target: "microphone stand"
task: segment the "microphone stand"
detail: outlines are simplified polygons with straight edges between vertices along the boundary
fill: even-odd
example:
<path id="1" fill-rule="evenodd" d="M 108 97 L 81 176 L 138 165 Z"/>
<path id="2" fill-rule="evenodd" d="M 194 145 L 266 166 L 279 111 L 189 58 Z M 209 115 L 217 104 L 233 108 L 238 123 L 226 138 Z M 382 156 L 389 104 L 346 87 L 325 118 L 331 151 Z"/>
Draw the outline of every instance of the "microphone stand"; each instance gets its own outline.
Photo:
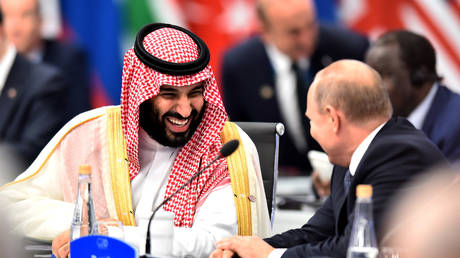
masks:
<path id="1" fill-rule="evenodd" d="M 142 258 L 147 258 L 154 257 L 150 255 L 151 250 L 150 237 L 150 226 L 156 212 L 166 203 L 179 192 L 188 185 L 204 171 L 207 169 L 219 159 L 226 157 L 233 153 L 239 145 L 239 140 L 230 140 L 223 146 L 219 152 L 218 156 L 210 162 L 202 169 L 195 174 L 184 184 L 178 189 L 160 203 L 153 211 L 152 215 L 150 216 L 147 228 L 146 240 L 145 251 L 145 255 L 139 256 Z"/>

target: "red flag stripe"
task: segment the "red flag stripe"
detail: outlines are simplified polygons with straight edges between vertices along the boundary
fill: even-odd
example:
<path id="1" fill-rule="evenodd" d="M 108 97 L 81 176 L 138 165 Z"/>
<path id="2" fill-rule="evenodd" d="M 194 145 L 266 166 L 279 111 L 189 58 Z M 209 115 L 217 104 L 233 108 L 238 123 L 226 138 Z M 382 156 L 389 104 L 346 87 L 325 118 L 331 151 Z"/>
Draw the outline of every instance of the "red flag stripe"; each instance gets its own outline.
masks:
<path id="1" fill-rule="evenodd" d="M 456 67 L 456 69 L 460 71 L 460 58 L 451 43 L 447 39 L 440 31 L 431 19 L 426 13 L 422 7 L 414 0 L 407 0 L 411 2 L 411 5 L 430 31 L 431 34 L 435 36 L 437 41 L 440 43 L 447 55 L 451 57 L 451 61 Z"/>

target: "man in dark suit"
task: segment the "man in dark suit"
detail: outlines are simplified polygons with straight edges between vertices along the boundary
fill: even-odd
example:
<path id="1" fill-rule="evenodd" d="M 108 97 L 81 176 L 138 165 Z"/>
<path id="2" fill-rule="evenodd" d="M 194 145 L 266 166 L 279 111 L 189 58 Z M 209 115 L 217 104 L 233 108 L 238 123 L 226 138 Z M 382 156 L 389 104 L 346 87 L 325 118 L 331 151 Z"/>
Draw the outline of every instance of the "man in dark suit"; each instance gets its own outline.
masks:
<path id="1" fill-rule="evenodd" d="M 420 131 L 416 129 L 404 118 L 391 118 L 392 112 L 391 103 L 378 73 L 364 63 L 353 60 L 343 60 L 335 62 L 318 73 L 309 90 L 306 114 L 310 120 L 311 133 L 328 155 L 331 162 L 335 165 L 331 181 L 331 195 L 307 223 L 303 226 L 264 240 L 253 237 L 234 237 L 218 242 L 214 257 L 226 257 L 234 252 L 238 253 L 241 257 L 277 257 L 309 257 L 314 256 L 345 257 L 351 230 L 354 213 L 356 185 L 361 184 L 370 184 L 373 188 L 373 212 L 377 238 L 382 238 L 383 215 L 387 212 L 393 196 L 404 188 L 404 184 L 429 167 L 441 162 L 446 162 L 445 158 L 436 146 Z"/>
<path id="2" fill-rule="evenodd" d="M 60 42 L 56 40 L 44 39 L 41 34 L 42 20 L 40 9 L 40 4 L 38 0 L 0 0 L 4 17 L 4 29 L 7 37 L 14 45 L 19 53 L 23 54 L 32 61 L 37 63 L 42 62 L 54 66 L 62 71 L 68 83 L 70 93 L 72 97 L 69 100 L 67 115 L 69 119 L 78 114 L 90 109 L 89 74 L 88 62 L 86 54 L 83 50 L 76 46 L 71 44 Z"/>
<path id="3" fill-rule="evenodd" d="M 408 31 L 399 30 L 385 33 L 375 41 L 367 53 L 366 62 L 381 74 L 385 85 L 389 93 L 394 109 L 394 115 L 407 117 L 410 122 L 417 128 L 423 130 L 428 137 L 436 144 L 449 160 L 454 161 L 460 159 L 460 120 L 457 113 L 460 109 L 460 96 L 439 83 L 441 79 L 436 70 L 436 55 L 435 50 L 428 40 L 421 35 Z"/>
<path id="4" fill-rule="evenodd" d="M 286 135 L 280 139 L 280 152 L 279 156 L 280 172 L 288 174 L 309 174 L 312 169 L 307 159 L 307 152 L 312 149 L 320 150 L 319 145 L 311 137 L 308 132 L 308 122 L 303 115 L 308 87 L 316 72 L 336 60 L 347 58 L 362 60 L 369 43 L 365 37 L 337 27 L 317 25 L 313 0 L 258 0 L 257 5 L 257 11 L 261 26 L 261 34 L 250 38 L 226 52 L 223 59 L 222 76 L 223 93 L 225 106 L 231 121 L 284 122 L 286 129 Z"/>
<path id="5" fill-rule="evenodd" d="M 53 67 L 42 64 L 34 64 L 16 52 L 15 48 L 9 43 L 4 34 L 1 12 L 0 13 L 0 141 L 3 148 L 7 148 L 12 151 L 24 161 L 24 166 L 30 164 L 40 151 L 57 131 L 66 123 L 66 116 L 62 111 L 67 109 L 68 92 L 68 88 L 62 76 L 58 70 Z M 19 173 L 23 171 L 15 171 Z"/>

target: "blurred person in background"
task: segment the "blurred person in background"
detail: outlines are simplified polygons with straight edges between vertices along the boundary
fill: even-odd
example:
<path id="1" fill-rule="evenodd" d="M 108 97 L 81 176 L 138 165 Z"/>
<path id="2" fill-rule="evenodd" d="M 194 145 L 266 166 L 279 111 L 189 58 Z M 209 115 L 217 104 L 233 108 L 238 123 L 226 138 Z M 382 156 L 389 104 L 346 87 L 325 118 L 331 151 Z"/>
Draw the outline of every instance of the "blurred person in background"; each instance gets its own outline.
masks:
<path id="1" fill-rule="evenodd" d="M 224 103 L 232 121 L 271 122 L 282 122 L 286 128 L 286 135 L 280 139 L 279 165 L 281 175 L 309 175 L 312 169 L 307 157 L 307 151 L 312 150 L 322 150 L 309 133 L 309 124 L 304 115 L 304 110 L 306 103 L 307 90 L 316 72 L 336 60 L 347 58 L 362 60 L 369 43 L 365 37 L 339 27 L 318 24 L 313 0 L 258 0 L 256 8 L 261 27 L 260 34 L 252 37 L 229 49 L 225 54 L 222 67 L 222 76 Z"/>
<path id="2" fill-rule="evenodd" d="M 366 57 L 366 62 L 381 74 L 385 86 L 389 93 L 394 110 L 394 116 L 405 116 L 417 128 L 422 130 L 440 149 L 451 162 L 460 159 L 460 120 L 457 113 L 460 109 L 460 95 L 441 84 L 441 78 L 436 71 L 436 52 L 428 39 L 423 36 L 410 31 L 402 30 L 388 32 L 379 37 L 371 46 Z"/>
<path id="3" fill-rule="evenodd" d="M 87 56 L 85 52 L 77 46 L 51 39 L 44 39 L 41 34 L 42 24 L 42 19 L 39 0 L 0 0 L 0 4 L 3 11 L 4 19 L 4 29 L 6 37 L 13 43 L 19 53 L 24 55 L 33 62 L 38 63 L 42 62 L 56 67 L 61 70 L 67 80 L 71 96 L 67 113 L 68 119 L 80 113 L 90 109 L 89 70 Z"/>
<path id="4" fill-rule="evenodd" d="M 56 68 L 43 64 L 33 63 L 17 52 L 13 45 L 9 42 L 5 35 L 2 13 L 0 10 L 0 144 L 14 153 L 10 154 L 19 158 L 25 167 L 33 161 L 40 151 L 66 121 L 67 117 L 62 111 L 68 108 L 69 89 L 62 75 Z M 0 157 L 1 160 L 7 157 Z"/>
<path id="5" fill-rule="evenodd" d="M 20 237 L 15 234 L 11 234 L 11 226 L 9 220 L 10 213 L 6 210 L 4 208 L 2 201 L 0 197 L 0 222 L 1 220 L 0 227 L 0 258 L 27 258 L 23 243 Z"/>
<path id="6" fill-rule="evenodd" d="M 238 236 L 217 242 L 217 248 L 212 257 L 230 257 L 235 252 L 241 257 L 345 257 L 353 223 L 356 187 L 360 184 L 371 184 L 373 189 L 373 214 L 377 238 L 381 240 L 383 229 L 383 217 L 396 194 L 405 189 L 405 184 L 430 167 L 440 163 L 447 163 L 446 159 L 436 146 L 419 130 L 415 129 L 404 117 L 392 118 L 392 110 L 391 103 L 380 76 L 375 70 L 360 61 L 352 60 L 341 60 L 333 63 L 317 73 L 308 93 L 306 115 L 310 119 L 311 133 L 328 155 L 331 163 L 335 164 L 331 182 L 331 195 L 304 226 L 264 239 Z"/>
<path id="7" fill-rule="evenodd" d="M 381 244 L 380 252 L 387 257 L 422 258 L 435 258 L 439 257 L 448 258 L 460 257 L 460 204 L 459 200 L 460 194 L 460 178 L 459 167 L 450 168 L 445 167 L 434 169 L 426 175 L 420 178 L 410 186 L 411 190 L 400 195 L 396 204 L 388 215 L 388 221 L 386 227 L 388 230 L 387 234 Z"/>
<path id="8" fill-rule="evenodd" d="M 4 184 L 13 180 L 26 168 L 24 162 L 17 156 L 12 147 L 6 144 L 0 142 L 0 186 L 4 185 Z"/>

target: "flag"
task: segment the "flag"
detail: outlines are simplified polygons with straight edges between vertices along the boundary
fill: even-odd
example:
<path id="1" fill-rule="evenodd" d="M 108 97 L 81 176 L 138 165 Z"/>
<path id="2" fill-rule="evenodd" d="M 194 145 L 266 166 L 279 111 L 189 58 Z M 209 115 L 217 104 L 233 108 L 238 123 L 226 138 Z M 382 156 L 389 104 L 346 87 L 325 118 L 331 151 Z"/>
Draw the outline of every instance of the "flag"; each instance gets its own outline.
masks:
<path id="1" fill-rule="evenodd" d="M 256 30 L 257 26 L 255 20 L 255 0 L 176 0 L 181 9 L 183 15 L 184 23 L 188 28 L 204 40 L 208 46 L 211 54 L 211 65 L 218 81 L 220 81 L 220 73 L 221 59 L 224 51 L 237 42 L 248 36 Z"/>
<path id="2" fill-rule="evenodd" d="M 203 39 L 209 47 L 211 54 L 211 64 L 217 79 L 220 80 L 221 59 L 224 52 L 231 46 L 253 34 L 258 30 L 255 7 L 256 0 L 100 0 L 96 1 L 88 0 L 60 0 L 61 12 L 63 31 L 61 38 L 76 42 L 84 47 L 89 54 L 92 68 L 92 88 L 91 97 L 93 107 L 119 103 L 123 54 L 132 47 L 137 33 L 144 25 L 155 22 L 169 23 L 188 28 Z M 335 0 L 316 0 L 319 19 L 336 22 Z"/>
<path id="3" fill-rule="evenodd" d="M 218 79 L 222 54 L 229 46 L 246 37 L 255 30 L 255 0 L 157 0 L 153 1 L 145 0 L 136 0 L 134 1 L 124 1 L 123 15 L 126 25 L 127 47 L 137 32 L 143 25 L 154 22 L 158 22 L 169 23 L 185 27 L 196 34 L 205 41 L 211 53 L 211 65 Z"/>
<path id="4" fill-rule="evenodd" d="M 125 48 L 129 48 L 133 45 L 136 34 L 144 25 L 156 22 L 167 23 L 181 26 L 185 26 L 182 16 L 182 12 L 176 0 L 125 0 L 123 3 L 123 15 L 124 34 Z"/>
<path id="5" fill-rule="evenodd" d="M 121 29 L 119 11 L 119 6 L 115 0 L 100 0 L 96 1 L 90 0 L 61 0 L 61 13 L 63 29 L 63 33 L 62 38 L 78 43 L 88 52 L 90 61 L 91 73 L 91 102 L 93 107 L 97 107 L 110 104 L 118 104 L 120 97 L 121 87 L 122 61 L 120 47 L 120 39 Z"/>
<path id="6" fill-rule="evenodd" d="M 407 29 L 420 34 L 428 38 L 436 50 L 437 56 L 437 69 L 439 74 L 443 77 L 446 85 L 455 91 L 460 92 L 460 47 L 460 33 L 460 4 L 458 0 L 346 0 L 342 0 L 340 9 L 344 22 L 349 26 L 354 29 L 367 34 L 372 38 L 375 38 L 386 31 L 396 29 Z"/>

